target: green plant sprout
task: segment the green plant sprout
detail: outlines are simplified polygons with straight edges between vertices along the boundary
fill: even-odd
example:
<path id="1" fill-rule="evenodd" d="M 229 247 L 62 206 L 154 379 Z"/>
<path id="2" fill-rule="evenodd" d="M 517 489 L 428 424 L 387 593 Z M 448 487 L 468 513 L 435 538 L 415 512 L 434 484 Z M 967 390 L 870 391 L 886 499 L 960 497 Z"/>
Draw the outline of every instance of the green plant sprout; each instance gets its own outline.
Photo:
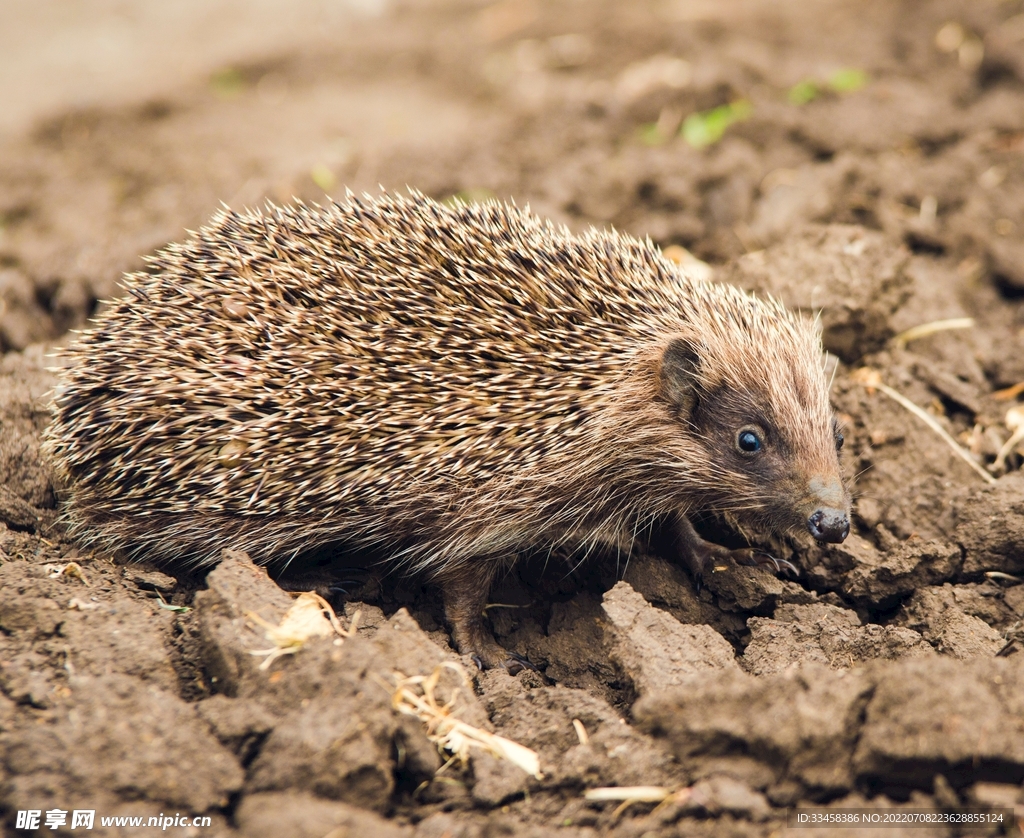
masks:
<path id="1" fill-rule="evenodd" d="M 842 68 L 832 73 L 823 83 L 813 79 L 805 79 L 792 86 L 788 92 L 787 98 L 790 103 L 796 105 L 804 105 L 819 97 L 824 89 L 840 94 L 855 92 L 868 84 L 869 77 L 865 70 L 857 68 Z"/>
<path id="2" fill-rule="evenodd" d="M 731 125 L 749 118 L 753 109 L 751 103 L 745 99 L 740 99 L 731 103 L 700 112 L 693 113 L 686 117 L 681 128 L 681 133 L 685 141 L 694 148 L 701 149 L 718 142 Z"/>

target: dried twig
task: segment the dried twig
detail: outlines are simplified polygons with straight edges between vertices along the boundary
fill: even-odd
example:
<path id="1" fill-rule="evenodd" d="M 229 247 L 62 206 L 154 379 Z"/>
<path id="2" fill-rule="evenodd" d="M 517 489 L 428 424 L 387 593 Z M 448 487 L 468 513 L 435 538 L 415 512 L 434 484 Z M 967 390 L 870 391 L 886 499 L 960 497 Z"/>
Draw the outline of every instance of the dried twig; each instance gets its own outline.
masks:
<path id="1" fill-rule="evenodd" d="M 902 348 L 912 341 L 943 331 L 949 330 L 970 328 L 974 326 L 974 319 L 969 317 L 955 318 L 934 321 L 913 327 L 895 336 L 891 341 L 897 346 Z"/>
<path id="2" fill-rule="evenodd" d="M 963 449 L 949 433 L 928 413 L 894 389 L 881 382 L 880 377 L 876 370 L 864 368 L 853 373 L 850 377 L 870 391 L 876 389 L 888 396 L 925 423 L 948 444 L 955 454 L 966 463 L 988 483 L 995 483 L 996 479 L 990 474 L 974 459 L 970 453 Z"/>
<path id="3" fill-rule="evenodd" d="M 76 562 L 72 561 L 62 565 L 46 565 L 45 568 L 49 573 L 49 578 L 53 579 L 62 577 L 78 579 L 88 586 L 90 583 L 86 576 L 82 567 Z"/>
<path id="4" fill-rule="evenodd" d="M 1020 382 L 1016 384 L 1004 389 L 993 392 L 992 394 L 995 399 L 1004 401 L 1016 398 L 1019 394 L 1024 393 L 1024 382 Z"/>

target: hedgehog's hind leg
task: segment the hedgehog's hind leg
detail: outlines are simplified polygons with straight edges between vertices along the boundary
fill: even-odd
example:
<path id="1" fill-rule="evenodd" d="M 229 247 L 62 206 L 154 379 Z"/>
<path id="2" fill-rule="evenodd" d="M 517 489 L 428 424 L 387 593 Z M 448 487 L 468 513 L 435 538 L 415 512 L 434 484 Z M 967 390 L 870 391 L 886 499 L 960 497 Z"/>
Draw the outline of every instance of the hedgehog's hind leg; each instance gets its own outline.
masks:
<path id="1" fill-rule="evenodd" d="M 471 655 L 482 670 L 503 665 L 512 675 L 524 668 L 533 668 L 530 664 L 501 647 L 484 624 L 483 614 L 492 583 L 502 564 L 500 560 L 492 558 L 480 558 L 443 572 L 438 578 L 443 592 L 446 618 L 451 629 L 454 642 L 460 653 Z"/>

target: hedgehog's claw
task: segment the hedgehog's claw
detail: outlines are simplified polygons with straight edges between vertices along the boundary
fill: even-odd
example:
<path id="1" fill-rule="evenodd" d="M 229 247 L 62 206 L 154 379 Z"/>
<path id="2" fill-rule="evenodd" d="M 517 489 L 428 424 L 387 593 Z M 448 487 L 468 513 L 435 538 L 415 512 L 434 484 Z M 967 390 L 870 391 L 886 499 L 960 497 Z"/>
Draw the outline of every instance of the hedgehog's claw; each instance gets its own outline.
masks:
<path id="1" fill-rule="evenodd" d="M 539 668 L 526 658 L 518 654 L 509 652 L 507 658 L 501 663 L 510 675 L 515 675 L 526 669 L 536 672 L 540 672 Z"/>
<path id="2" fill-rule="evenodd" d="M 793 576 L 799 576 L 799 571 L 798 567 L 788 560 L 781 560 L 772 558 L 776 568 L 776 573 L 779 573 L 784 570 L 789 574 Z"/>
<path id="3" fill-rule="evenodd" d="M 540 672 L 538 667 L 525 657 L 511 652 L 505 652 L 504 657 L 499 661 L 491 663 L 487 662 L 482 655 L 475 653 L 471 655 L 471 660 L 480 672 L 499 666 L 505 669 L 509 675 L 516 675 L 524 670 Z"/>
<path id="4" fill-rule="evenodd" d="M 778 559 L 765 551 L 754 548 L 746 548 L 732 551 L 731 555 L 736 563 L 745 566 L 759 567 L 770 566 L 777 575 L 784 570 L 793 575 L 798 575 L 798 568 L 792 563 L 786 560 Z"/>

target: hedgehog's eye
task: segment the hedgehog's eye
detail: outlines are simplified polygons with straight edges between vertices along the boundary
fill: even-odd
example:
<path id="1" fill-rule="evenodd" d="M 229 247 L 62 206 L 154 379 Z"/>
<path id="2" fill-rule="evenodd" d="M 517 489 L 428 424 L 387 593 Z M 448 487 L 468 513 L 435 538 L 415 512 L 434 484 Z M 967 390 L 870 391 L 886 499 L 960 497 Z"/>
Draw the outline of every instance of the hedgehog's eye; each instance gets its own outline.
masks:
<path id="1" fill-rule="evenodd" d="M 755 454 L 760 451 L 763 445 L 760 434 L 756 430 L 749 428 L 743 428 L 738 433 L 736 439 L 736 444 L 737 448 L 742 454 L 749 455 Z"/>
<path id="2" fill-rule="evenodd" d="M 837 420 L 833 420 L 833 428 L 836 448 L 837 452 L 842 449 L 845 439 L 839 424 Z"/>

